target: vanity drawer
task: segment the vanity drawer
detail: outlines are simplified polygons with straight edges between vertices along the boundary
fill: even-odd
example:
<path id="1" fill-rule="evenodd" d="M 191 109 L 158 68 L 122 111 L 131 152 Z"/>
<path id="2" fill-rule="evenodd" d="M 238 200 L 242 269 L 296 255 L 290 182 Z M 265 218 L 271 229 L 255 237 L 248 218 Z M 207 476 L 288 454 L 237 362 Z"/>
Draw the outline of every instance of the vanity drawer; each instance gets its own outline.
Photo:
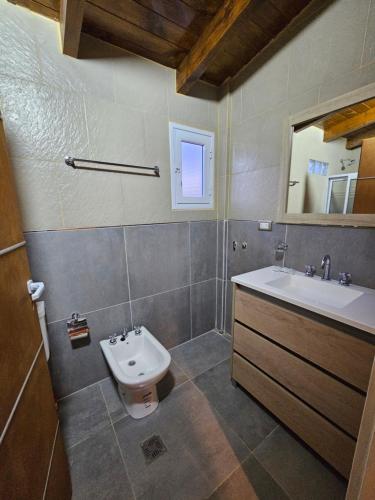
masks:
<path id="1" fill-rule="evenodd" d="M 375 346 L 368 343 L 318 321 L 305 316 L 258 297 L 235 286 L 235 308 L 234 315 L 235 319 L 293 351 L 363 391 L 367 391 L 370 374 L 375 352 Z"/>
<path id="2" fill-rule="evenodd" d="M 312 448 L 316 451 L 345 477 L 349 478 L 355 447 L 356 441 L 329 422 L 270 378 L 237 354 L 233 352 L 233 378 L 251 394 L 299 436 Z"/>
<path id="3" fill-rule="evenodd" d="M 234 324 L 234 349 L 248 360 L 329 419 L 351 435 L 356 438 L 358 433 L 365 400 L 363 395 L 322 371 L 238 323 Z"/>

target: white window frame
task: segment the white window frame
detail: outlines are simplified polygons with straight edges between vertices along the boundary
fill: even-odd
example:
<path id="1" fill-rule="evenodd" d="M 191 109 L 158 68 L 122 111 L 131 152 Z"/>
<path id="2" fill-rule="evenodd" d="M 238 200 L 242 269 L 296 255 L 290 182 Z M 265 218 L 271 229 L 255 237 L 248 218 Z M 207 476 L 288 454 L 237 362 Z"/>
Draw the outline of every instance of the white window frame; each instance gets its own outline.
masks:
<path id="1" fill-rule="evenodd" d="M 328 185 L 326 198 L 325 209 L 325 213 L 329 214 L 330 203 L 331 201 L 331 195 L 333 187 L 333 182 L 338 180 L 345 179 L 347 181 L 345 193 L 344 208 L 343 214 L 346 214 L 347 212 L 349 197 L 351 181 L 357 179 L 359 173 L 350 173 L 330 175 L 328 178 Z"/>
<path id="2" fill-rule="evenodd" d="M 170 155 L 171 181 L 172 209 L 180 210 L 208 209 L 210 210 L 214 208 L 214 141 L 215 139 L 214 132 L 207 131 L 172 122 L 169 122 Z M 187 142 L 204 146 L 204 155 L 203 170 L 204 174 L 203 181 L 203 195 L 201 198 L 189 197 L 184 197 L 182 193 L 181 142 Z"/>

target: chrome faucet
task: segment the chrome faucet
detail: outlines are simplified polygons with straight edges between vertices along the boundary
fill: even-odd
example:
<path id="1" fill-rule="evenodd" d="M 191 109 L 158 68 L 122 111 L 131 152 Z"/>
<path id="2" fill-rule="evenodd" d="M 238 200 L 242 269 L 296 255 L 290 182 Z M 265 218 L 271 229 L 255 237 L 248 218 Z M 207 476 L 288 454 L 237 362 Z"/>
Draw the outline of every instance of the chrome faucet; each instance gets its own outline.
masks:
<path id="1" fill-rule="evenodd" d="M 129 334 L 129 330 L 126 328 L 124 328 L 120 339 L 121 341 L 125 341 L 127 338 Z"/>
<path id="2" fill-rule="evenodd" d="M 322 258 L 321 267 L 323 270 L 323 274 L 322 279 L 325 280 L 330 280 L 331 264 L 331 259 L 330 255 L 327 254 Z"/>

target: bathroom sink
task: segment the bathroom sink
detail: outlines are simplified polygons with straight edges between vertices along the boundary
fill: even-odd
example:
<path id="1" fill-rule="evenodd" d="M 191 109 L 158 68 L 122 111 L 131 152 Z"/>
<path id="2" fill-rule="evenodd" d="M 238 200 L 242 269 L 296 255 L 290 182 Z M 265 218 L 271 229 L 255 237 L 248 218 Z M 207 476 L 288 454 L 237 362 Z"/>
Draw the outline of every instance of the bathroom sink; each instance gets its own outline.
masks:
<path id="1" fill-rule="evenodd" d="M 340 285 L 336 282 L 325 281 L 319 278 L 314 278 L 297 275 L 288 274 L 265 283 L 270 286 L 284 291 L 296 297 L 340 309 L 346 307 L 363 295 L 363 292 L 347 287 Z"/>
<path id="2" fill-rule="evenodd" d="M 322 280 L 319 276 L 307 277 L 303 273 L 293 269 L 277 266 L 271 266 L 232 277 L 231 281 L 239 285 L 303 308 L 375 335 L 375 290 L 353 284 L 346 286 L 341 285 L 335 280 Z"/>

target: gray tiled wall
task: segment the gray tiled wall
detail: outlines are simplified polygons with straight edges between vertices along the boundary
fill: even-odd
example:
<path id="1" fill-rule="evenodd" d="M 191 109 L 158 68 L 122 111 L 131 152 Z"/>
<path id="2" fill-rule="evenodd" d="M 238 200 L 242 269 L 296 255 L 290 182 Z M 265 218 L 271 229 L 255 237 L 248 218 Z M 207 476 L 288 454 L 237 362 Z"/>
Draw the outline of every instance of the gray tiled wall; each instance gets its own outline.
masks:
<path id="1" fill-rule="evenodd" d="M 335 279 L 340 271 L 352 272 L 354 284 L 375 288 L 375 229 L 367 228 L 333 227 L 274 224 L 271 232 L 258 231 L 258 225 L 256 221 L 244 221 L 230 220 L 225 222 L 223 240 L 227 258 L 222 255 L 219 242 L 219 257 L 226 263 L 224 275 L 217 274 L 219 284 L 217 297 L 218 303 L 218 328 L 230 332 L 231 324 L 232 288 L 230 280 L 232 276 L 271 265 L 282 265 L 283 261 L 277 260 L 275 254 L 276 245 L 280 241 L 285 241 L 288 245 L 284 265 L 302 271 L 305 264 L 315 264 L 319 272 L 319 266 L 322 256 L 327 253 L 332 256 L 332 275 Z M 244 251 L 240 245 L 234 252 L 232 246 L 232 240 L 240 242 L 247 241 L 248 245 Z M 220 324 L 220 312 L 224 319 Z M 225 300 L 219 300 L 223 295 Z"/>
<path id="2" fill-rule="evenodd" d="M 45 297 L 51 354 L 50 364 L 55 392 L 58 399 L 109 375 L 98 341 L 133 324 L 145 324 L 166 348 L 170 348 L 216 327 L 217 257 L 218 221 L 202 221 L 164 224 L 58 231 L 32 232 L 25 234 L 33 279 L 46 282 Z M 75 311 L 87 315 L 90 327 L 90 344 L 73 347 L 66 333 L 66 320 Z"/>

